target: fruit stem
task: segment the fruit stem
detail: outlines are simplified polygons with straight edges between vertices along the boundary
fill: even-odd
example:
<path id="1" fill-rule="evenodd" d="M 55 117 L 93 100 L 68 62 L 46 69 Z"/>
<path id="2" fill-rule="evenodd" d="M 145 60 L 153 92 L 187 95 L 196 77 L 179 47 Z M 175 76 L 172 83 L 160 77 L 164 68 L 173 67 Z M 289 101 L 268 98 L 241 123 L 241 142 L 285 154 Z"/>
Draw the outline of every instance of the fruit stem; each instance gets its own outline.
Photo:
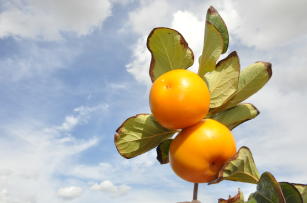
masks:
<path id="1" fill-rule="evenodd" d="M 198 192 L 198 183 L 194 183 L 193 196 L 193 200 L 197 200 Z"/>

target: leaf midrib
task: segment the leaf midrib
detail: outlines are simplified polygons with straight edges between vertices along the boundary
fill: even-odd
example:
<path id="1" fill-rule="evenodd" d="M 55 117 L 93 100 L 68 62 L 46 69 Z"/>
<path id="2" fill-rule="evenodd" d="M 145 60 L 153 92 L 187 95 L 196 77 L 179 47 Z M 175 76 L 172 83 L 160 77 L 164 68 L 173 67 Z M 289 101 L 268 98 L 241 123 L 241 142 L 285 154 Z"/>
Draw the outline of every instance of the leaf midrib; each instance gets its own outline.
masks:
<path id="1" fill-rule="evenodd" d="M 130 140 L 126 140 L 123 138 L 121 139 L 125 140 L 125 142 L 121 142 L 121 144 L 130 142 L 139 141 L 140 141 L 156 137 L 165 135 L 175 133 L 178 131 L 166 131 L 168 132 L 164 132 L 152 135 L 153 136 L 148 136 L 137 139 Z"/>

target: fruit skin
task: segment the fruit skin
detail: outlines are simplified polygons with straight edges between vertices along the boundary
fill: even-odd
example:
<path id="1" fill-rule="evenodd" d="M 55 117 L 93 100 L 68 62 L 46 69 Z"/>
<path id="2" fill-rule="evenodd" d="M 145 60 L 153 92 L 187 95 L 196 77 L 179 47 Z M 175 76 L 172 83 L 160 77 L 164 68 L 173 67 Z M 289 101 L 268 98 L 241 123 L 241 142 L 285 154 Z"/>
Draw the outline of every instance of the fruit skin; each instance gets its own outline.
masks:
<path id="1" fill-rule="evenodd" d="M 195 183 L 207 183 L 217 178 L 219 171 L 226 162 L 236 154 L 236 147 L 235 140 L 230 130 L 225 126 L 219 122 L 212 119 L 205 119 L 196 124 L 181 131 L 172 142 L 170 146 L 169 156 L 171 167 L 178 176 L 187 181 Z"/>
<path id="2" fill-rule="evenodd" d="M 154 117 L 163 126 L 170 129 L 181 129 L 192 125 L 198 122 L 206 116 L 209 110 L 210 98 L 210 94 L 207 85 L 201 77 L 195 73 L 188 70 L 180 69 L 176 69 L 165 73 L 156 79 L 151 88 L 150 95 L 150 107 Z"/>

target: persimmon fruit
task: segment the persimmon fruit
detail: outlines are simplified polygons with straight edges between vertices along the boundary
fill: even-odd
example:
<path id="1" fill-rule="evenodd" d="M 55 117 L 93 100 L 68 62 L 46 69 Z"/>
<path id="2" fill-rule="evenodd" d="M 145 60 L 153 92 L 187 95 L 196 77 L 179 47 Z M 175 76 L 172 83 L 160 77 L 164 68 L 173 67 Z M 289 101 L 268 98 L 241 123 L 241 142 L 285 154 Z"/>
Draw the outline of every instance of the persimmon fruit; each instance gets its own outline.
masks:
<path id="1" fill-rule="evenodd" d="M 230 130 L 225 126 L 219 122 L 212 119 L 205 119 L 190 127 L 183 129 L 175 138 L 171 143 L 169 153 L 170 163 L 173 170 L 178 176 L 187 181 L 195 183 L 206 183 L 216 179 L 221 168 L 227 161 L 235 155 L 236 151 L 236 147 L 235 140 Z"/>
<path id="2" fill-rule="evenodd" d="M 198 75 L 192 71 L 181 69 L 176 69 L 171 71 L 170 71 L 163 74 L 156 79 L 153 84 L 150 91 L 150 107 L 153 115 L 158 122 L 163 126 L 170 129 L 181 129 L 192 125 L 198 122 L 206 116 L 209 110 L 210 98 L 210 94 L 207 86 L 204 80 Z"/>

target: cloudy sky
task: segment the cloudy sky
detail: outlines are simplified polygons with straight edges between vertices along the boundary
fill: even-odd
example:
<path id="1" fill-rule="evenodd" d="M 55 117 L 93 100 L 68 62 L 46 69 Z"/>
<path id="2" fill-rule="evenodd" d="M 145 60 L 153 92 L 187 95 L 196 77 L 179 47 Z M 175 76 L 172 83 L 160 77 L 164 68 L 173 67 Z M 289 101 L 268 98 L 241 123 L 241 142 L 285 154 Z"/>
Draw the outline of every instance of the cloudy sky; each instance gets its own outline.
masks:
<path id="1" fill-rule="evenodd" d="M 249 100 L 262 112 L 257 118 L 242 125 L 233 131 L 238 147 L 245 145 L 251 148 L 256 162 L 261 172 L 269 170 L 281 181 L 307 183 L 307 137 L 306 130 L 307 76 L 306 72 L 307 64 L 307 2 L 303 0 L 284 1 L 276 0 L 231 0 L 195 0 L 189 1 L 149 0 L 0 0 L 0 195 L 0 203 L 94 203 L 103 202 L 164 203 L 191 200 L 192 185 L 176 177 L 168 165 L 158 165 L 153 151 L 131 160 L 126 160 L 119 156 L 113 144 L 113 136 L 116 129 L 126 118 L 137 113 L 148 112 L 148 94 L 150 83 L 148 72 L 150 57 L 145 45 L 146 37 L 153 28 L 159 26 L 171 27 L 181 32 L 198 57 L 202 48 L 205 14 L 209 5 L 213 5 L 220 13 L 228 26 L 230 34 L 230 44 L 229 51 L 237 50 L 243 68 L 256 61 L 270 61 L 273 65 L 273 76 L 269 83 L 258 93 Z M 252 192 L 255 186 L 224 181 L 220 184 L 211 186 L 201 185 L 199 193 L 201 202 L 217 202 L 216 199 L 235 194 L 239 187 L 246 193 Z"/>

